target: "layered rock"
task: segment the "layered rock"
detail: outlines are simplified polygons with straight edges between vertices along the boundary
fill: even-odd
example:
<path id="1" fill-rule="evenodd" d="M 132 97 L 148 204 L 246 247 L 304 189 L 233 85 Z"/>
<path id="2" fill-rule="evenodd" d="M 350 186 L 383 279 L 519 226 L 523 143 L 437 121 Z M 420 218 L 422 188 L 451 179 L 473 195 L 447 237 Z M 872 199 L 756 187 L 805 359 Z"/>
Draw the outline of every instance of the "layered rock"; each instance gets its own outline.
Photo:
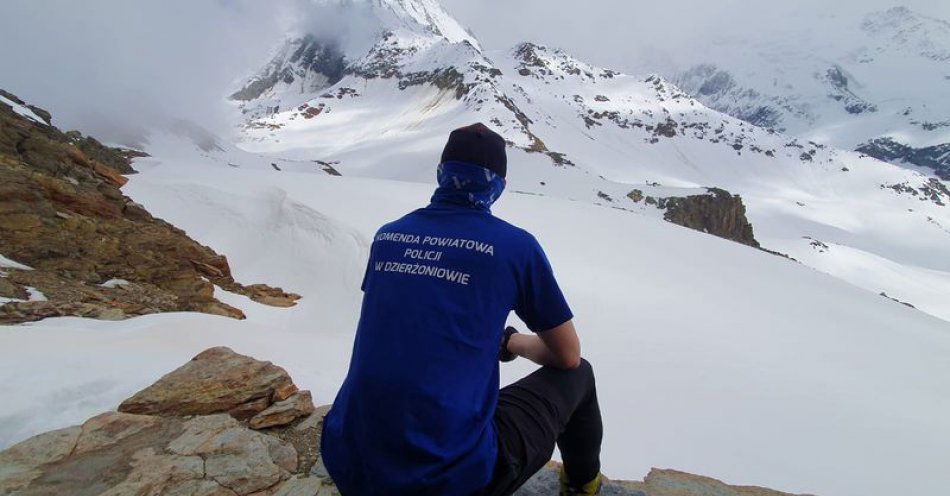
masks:
<path id="1" fill-rule="evenodd" d="M 81 425 L 38 436 L 19 444 L 0 454 L 0 462 L 6 467 L 0 478 L 0 494 L 33 495 L 61 494 L 226 496 L 260 494 L 290 478 L 297 467 L 297 457 L 294 448 L 274 437 L 248 429 L 227 415 L 196 417 L 190 419 L 136 415 L 110 412 L 92 418 Z"/>
<path id="2" fill-rule="evenodd" d="M 309 391 L 300 392 L 284 369 L 269 362 L 259 361 L 247 356 L 241 355 L 226 347 L 216 347 L 204 351 L 187 363 L 121 403 L 118 408 L 119 412 L 165 416 L 227 413 L 239 420 L 251 420 L 256 429 L 286 424 L 298 417 L 311 413 L 313 409 Z"/>
<path id="3" fill-rule="evenodd" d="M 107 412 L 94 417 L 80 425 L 41 434 L 0 452 L 0 496 L 43 496 L 55 494 L 119 496 L 340 496 L 319 457 L 321 427 L 329 406 L 314 409 L 309 392 L 299 390 L 283 368 L 219 347 L 204 351 L 189 362 L 122 403 L 119 412 Z M 793 496 L 759 487 L 731 486 L 717 480 L 671 470 L 653 469 L 643 481 L 605 481 L 602 496 Z M 539 496 L 557 494 L 559 464 L 551 462 L 514 494 L 521 496 Z"/>
<path id="4" fill-rule="evenodd" d="M 601 492 L 601 496 L 795 496 L 791 494 L 753 486 L 732 486 L 716 479 L 673 470 L 653 468 L 643 481 L 619 481 L 605 480 Z M 514 496 L 543 496 L 556 494 L 558 485 L 558 475 L 561 465 L 552 461 L 516 492 Z"/>
<path id="5" fill-rule="evenodd" d="M 665 211 L 663 219 L 679 225 L 758 248 L 760 245 L 754 236 L 753 227 L 746 216 L 745 207 L 741 197 L 718 188 L 707 188 L 708 194 L 692 195 L 684 197 L 674 197 L 656 198 L 644 195 L 642 191 L 635 190 L 628 194 L 629 198 L 637 203 L 641 201 Z"/>
<path id="6" fill-rule="evenodd" d="M 1 94 L 8 103 L 0 102 L 0 236 L 2 255 L 36 270 L 3 269 L 5 293 L 21 293 L 27 287 L 34 288 L 47 297 L 42 301 L 14 301 L 0 307 L 0 324 L 22 322 L 64 315 L 114 319 L 167 311 L 197 311 L 243 319 L 243 312 L 213 298 L 215 285 L 232 292 L 243 294 L 265 304 L 290 307 L 299 296 L 263 285 L 244 286 L 233 279 L 226 258 L 189 238 L 186 233 L 151 215 L 146 209 L 122 194 L 120 188 L 129 180 L 121 174 L 131 172 L 131 159 L 141 153 L 108 147 L 76 132 L 64 133 L 49 124 L 49 113 L 35 107 L 29 107 L 10 93 Z M 124 280 L 129 284 L 109 285 L 110 280 Z M 24 107 L 40 120 L 24 114 Z"/>
<path id="7" fill-rule="evenodd" d="M 0 495 L 99 494 L 105 495 L 258 496 L 316 494 L 329 482 L 308 476 L 318 456 L 319 432 L 326 407 L 315 416 L 309 392 L 299 390 L 283 368 L 239 354 L 227 348 L 211 348 L 122 403 L 119 412 L 108 412 L 94 417 L 80 425 L 35 436 L 0 453 Z M 304 488 L 315 489 L 308 493 L 300 491 Z"/>

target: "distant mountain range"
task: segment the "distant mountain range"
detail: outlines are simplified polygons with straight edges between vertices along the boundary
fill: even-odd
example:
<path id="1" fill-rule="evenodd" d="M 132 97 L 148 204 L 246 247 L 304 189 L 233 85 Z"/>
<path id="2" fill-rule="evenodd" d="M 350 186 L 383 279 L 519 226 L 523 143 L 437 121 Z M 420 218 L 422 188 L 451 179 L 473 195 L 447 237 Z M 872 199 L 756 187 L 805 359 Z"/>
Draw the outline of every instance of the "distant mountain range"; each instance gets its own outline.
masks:
<path id="1" fill-rule="evenodd" d="M 673 81 L 708 106 L 756 125 L 776 129 L 840 148 L 855 150 L 889 162 L 929 169 L 944 180 L 950 180 L 950 99 L 946 98 L 950 91 L 950 23 L 918 14 L 905 7 L 897 7 L 851 19 L 815 17 L 806 22 L 796 18 L 777 28 L 766 40 L 739 36 L 710 46 L 707 51 L 691 58 L 699 62 L 675 75 Z"/>
<path id="2" fill-rule="evenodd" d="M 345 175 L 428 182 L 448 129 L 481 120 L 503 134 L 509 142 L 512 162 L 510 188 L 526 194 L 548 195 L 614 206 L 671 219 L 668 199 L 710 194 L 705 188 L 716 188 L 740 195 L 758 244 L 876 292 L 913 303 L 924 310 L 950 319 L 950 258 L 950 191 L 930 170 L 906 166 L 905 160 L 942 169 L 948 101 L 938 96 L 947 79 L 947 24 L 900 8 L 869 15 L 851 29 L 841 29 L 841 47 L 818 57 L 805 34 L 776 45 L 746 46 L 739 41 L 710 50 L 713 54 L 744 46 L 731 60 L 712 60 L 667 78 L 657 75 L 634 76 L 587 64 L 558 49 L 525 42 L 506 52 L 485 52 L 477 39 L 432 0 L 355 2 L 371 9 L 379 23 L 367 50 L 347 52 L 340 41 L 316 32 L 290 35 L 271 60 L 231 96 L 244 112 L 242 150 L 272 157 L 275 168 L 322 163 Z M 909 275 L 896 279 L 888 275 L 895 266 Z"/>

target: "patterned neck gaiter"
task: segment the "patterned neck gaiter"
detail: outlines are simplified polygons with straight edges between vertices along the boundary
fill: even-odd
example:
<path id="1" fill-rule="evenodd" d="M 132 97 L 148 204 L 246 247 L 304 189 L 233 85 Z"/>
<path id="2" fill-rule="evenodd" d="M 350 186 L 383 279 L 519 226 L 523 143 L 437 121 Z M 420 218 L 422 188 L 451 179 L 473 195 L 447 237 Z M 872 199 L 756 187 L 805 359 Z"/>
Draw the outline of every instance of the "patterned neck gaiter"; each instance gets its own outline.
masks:
<path id="1" fill-rule="evenodd" d="M 472 208 L 489 212 L 492 205 L 500 196 L 505 187 L 505 181 L 502 177 L 487 169 L 477 165 L 464 162 L 448 161 L 438 165 L 437 177 L 439 186 L 433 195 L 431 201 L 435 204 L 447 204 Z"/>

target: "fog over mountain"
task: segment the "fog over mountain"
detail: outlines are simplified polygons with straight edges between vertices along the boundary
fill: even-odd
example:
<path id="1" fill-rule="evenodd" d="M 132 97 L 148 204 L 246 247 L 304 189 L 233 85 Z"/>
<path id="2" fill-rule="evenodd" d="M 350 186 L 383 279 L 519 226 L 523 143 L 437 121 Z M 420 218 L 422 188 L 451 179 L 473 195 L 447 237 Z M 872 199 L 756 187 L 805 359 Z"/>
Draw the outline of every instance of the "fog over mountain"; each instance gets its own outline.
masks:
<path id="1" fill-rule="evenodd" d="M 29 101 L 41 101 L 55 111 L 59 126 L 80 129 L 118 143 L 140 144 L 149 126 L 165 126 L 170 120 L 187 119 L 219 133 L 229 133 L 232 108 L 224 101 L 225 91 L 268 57 L 275 44 L 291 29 L 332 33 L 357 44 L 366 25 L 356 8 L 343 15 L 339 0 L 277 0 L 269 2 L 246 0 L 171 0 L 159 2 L 36 0 L 7 0 L 0 21 L 0 45 L 8 47 L 0 73 L 0 84 Z M 675 9 L 659 4 L 606 0 L 580 4 L 565 1 L 527 0 L 517 2 L 445 0 L 444 7 L 478 35 L 488 49 L 505 49 L 526 40 L 562 47 L 591 62 L 631 73 L 654 72 L 709 38 L 728 34 L 768 32 L 784 17 L 785 9 L 750 1 L 708 2 L 689 0 L 678 3 Z M 892 2 L 878 0 L 825 3 L 812 0 L 796 3 L 792 9 L 805 14 L 862 12 L 893 6 Z M 950 19 L 950 3 L 910 0 L 903 3 L 925 15 Z"/>
<path id="2" fill-rule="evenodd" d="M 601 471 L 613 480 L 656 479 L 658 466 L 683 471 L 689 482 L 660 481 L 661 490 L 626 486 L 639 495 L 718 496 L 811 494 L 825 496 L 942 495 L 950 485 L 946 451 L 950 441 L 950 120 L 950 18 L 944 5 L 846 1 L 830 10 L 817 2 L 766 2 L 648 4 L 631 2 L 399 0 L 6 0 L 0 26 L 0 213 L 0 398 L 0 475 L 1 494 L 176 494 L 336 494 L 315 461 L 319 416 L 345 379 L 364 303 L 361 287 L 368 271 L 408 289 L 425 280 L 449 292 L 487 274 L 485 257 L 472 270 L 458 265 L 474 242 L 495 253 L 492 237 L 468 231 L 457 238 L 378 229 L 430 201 L 447 131 L 481 121 L 505 137 L 509 168 L 496 215 L 526 229 L 541 243 L 576 318 L 585 356 L 595 366 L 605 428 Z M 170 386 L 187 408 L 171 414 L 191 416 L 195 398 L 258 426 L 290 411 L 311 416 L 290 427 L 250 433 L 210 418 L 127 418 L 108 411 L 204 349 L 221 346 L 279 364 L 296 380 L 293 391 L 262 368 L 267 388 L 250 392 Z M 405 402 L 442 400 L 409 390 L 377 400 L 381 414 L 398 415 Z M 405 342 L 412 358 L 441 373 L 441 347 Z M 500 367 L 501 386 L 537 369 L 526 359 Z M 76 127 L 106 141 L 142 144 L 147 158 L 65 130 Z M 405 289 L 393 297 L 410 311 L 432 303 Z M 462 304 L 436 310 L 449 319 L 468 319 Z M 435 332 L 433 339 L 471 349 L 472 341 Z M 735 488 L 691 474 L 782 490 Z M 402 243 L 376 262 L 377 243 Z M 171 444 L 212 446 L 186 456 Z M 195 374 L 230 386 L 232 374 L 203 374 Z M 103 477 L 91 477 L 110 459 L 122 460 Z M 231 359 L 242 376 L 251 368 Z M 513 314 L 507 324 L 527 329 Z"/>
<path id="3" fill-rule="evenodd" d="M 924 0 L 882 0 L 826 2 L 811 0 L 791 2 L 758 2 L 750 0 L 730 0 L 718 2 L 687 0 L 673 6 L 659 2 L 632 2 L 625 0 L 601 0 L 579 4 L 563 1 L 537 0 L 489 0 L 474 2 L 463 0 L 443 0 L 442 5 L 452 14 L 475 32 L 488 49 L 504 49 L 526 40 L 559 46 L 592 63 L 632 73 L 650 72 L 673 63 L 682 63 L 690 51 L 722 37 L 749 36 L 766 36 L 789 22 L 789 17 L 808 24 L 810 18 L 821 16 L 856 17 L 868 12 L 902 5 L 929 16 L 950 20 L 950 3 Z"/>

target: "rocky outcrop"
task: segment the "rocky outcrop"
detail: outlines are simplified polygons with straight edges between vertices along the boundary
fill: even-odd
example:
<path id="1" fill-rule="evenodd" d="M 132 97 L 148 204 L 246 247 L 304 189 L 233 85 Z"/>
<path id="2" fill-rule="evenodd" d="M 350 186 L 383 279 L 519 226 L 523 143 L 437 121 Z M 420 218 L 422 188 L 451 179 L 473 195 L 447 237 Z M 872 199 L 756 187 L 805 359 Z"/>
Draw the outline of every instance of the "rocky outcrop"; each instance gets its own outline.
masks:
<path id="1" fill-rule="evenodd" d="M 634 190 L 626 196 L 636 203 L 643 202 L 665 211 L 663 219 L 679 225 L 758 248 L 761 246 L 754 236 L 753 227 L 746 216 L 745 207 L 740 196 L 718 188 L 707 188 L 708 194 L 694 195 L 683 197 L 673 197 L 657 198 L 650 196 L 645 196 L 641 190 Z"/>
<path id="2" fill-rule="evenodd" d="M 318 456 L 319 432 L 326 407 L 315 415 L 309 392 L 300 392 L 283 368 L 236 353 L 226 348 L 211 348 L 122 403 L 118 412 L 108 412 L 89 419 L 84 424 L 35 436 L 0 453 L 0 495 L 94 494 L 99 495 L 263 496 L 304 494 L 315 495 L 323 484 L 321 479 L 306 480 Z M 316 490 L 308 493 L 298 491 L 308 487 Z"/>
<path id="3" fill-rule="evenodd" d="M 93 417 L 82 424 L 41 434 L 0 452 L 0 496 L 96 495 L 111 496 L 340 496 L 320 459 L 319 447 L 323 420 L 330 407 L 314 409 L 307 391 L 299 392 L 283 368 L 220 348 L 211 348 L 121 404 L 119 412 L 107 412 Z M 788 494 L 756 487 L 731 486 L 717 480 L 671 470 L 653 469 L 643 481 L 605 481 L 602 496 L 793 496 Z M 557 493 L 559 464 L 551 462 L 514 494 L 521 496 L 543 496 Z"/>
<path id="4" fill-rule="evenodd" d="M 25 496 L 58 494 L 119 495 L 182 495 L 227 496 L 259 494 L 289 479 L 298 466 L 294 448 L 274 437 L 248 429 L 229 416 L 221 414 L 188 419 L 137 415 L 109 412 L 92 418 L 81 425 L 41 435 L 19 444 L 0 454 L 0 462 L 7 468 L 0 477 L 0 494 Z"/>
<path id="5" fill-rule="evenodd" d="M 314 410 L 311 402 L 308 410 L 299 404 L 310 399 L 309 391 L 304 399 L 284 369 L 269 362 L 258 361 L 250 357 L 238 354 L 225 346 L 206 350 L 181 367 L 173 371 L 120 404 L 117 410 L 128 413 L 167 416 L 172 415 L 205 415 L 219 413 L 228 413 L 239 420 L 247 420 L 274 407 L 285 412 L 296 413 L 283 415 L 284 422 L 273 421 L 275 414 L 271 411 L 261 422 L 266 427 L 285 424 Z M 279 404 L 295 404 L 297 409 L 280 408 Z M 286 401 L 295 396 L 299 398 L 292 402 Z"/>
<path id="6" fill-rule="evenodd" d="M 733 486 L 712 478 L 700 476 L 674 470 L 653 468 L 643 481 L 621 481 L 605 480 L 601 492 L 601 496 L 795 496 L 791 494 L 753 486 Z M 516 492 L 514 496 L 546 496 L 557 493 L 560 464 L 551 462 Z"/>
<path id="7" fill-rule="evenodd" d="M 904 163 L 932 169 L 937 177 L 950 182 L 950 143 L 946 143 L 927 147 L 917 148 L 906 145 L 888 137 L 872 139 L 855 150 L 883 161 L 898 163 Z"/>
<path id="8" fill-rule="evenodd" d="M 45 296 L 45 301 L 16 301 L 0 306 L 0 324 L 23 322 L 64 315 L 115 319 L 167 311 L 196 311 L 243 319 L 243 312 L 214 299 L 214 286 L 251 297 L 264 304 L 290 306 L 300 297 L 263 285 L 244 286 L 233 279 L 226 258 L 189 238 L 184 232 L 150 214 L 145 208 L 123 195 L 120 189 L 128 180 L 123 174 L 131 171 L 131 160 L 135 152 L 107 147 L 76 132 L 64 133 L 52 126 L 23 116 L 8 104 L 0 104 L 0 254 L 35 270 L 4 269 L 5 286 L 36 289 Z M 123 280 L 129 284 L 107 285 L 111 280 Z M 5 99 L 24 105 L 10 95 Z M 50 115 L 38 109 L 33 114 Z"/>

